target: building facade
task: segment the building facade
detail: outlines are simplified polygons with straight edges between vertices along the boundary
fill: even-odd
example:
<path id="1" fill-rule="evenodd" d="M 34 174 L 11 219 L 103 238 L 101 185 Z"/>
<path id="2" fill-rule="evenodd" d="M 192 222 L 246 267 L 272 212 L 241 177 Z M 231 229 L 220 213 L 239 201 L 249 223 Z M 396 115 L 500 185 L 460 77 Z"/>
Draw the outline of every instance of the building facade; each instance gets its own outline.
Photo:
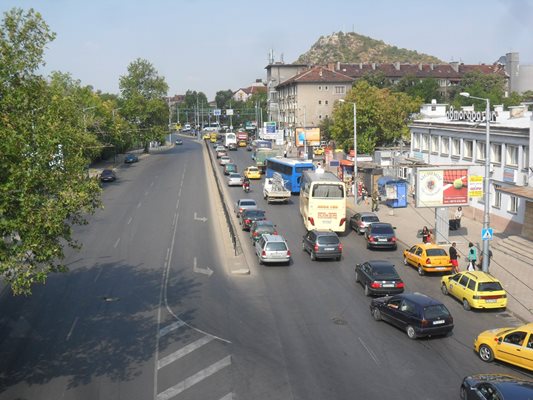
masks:
<path id="1" fill-rule="evenodd" d="M 490 125 L 490 208 L 491 227 L 512 233 L 519 233 L 533 240 L 533 169 L 531 164 L 533 143 L 533 124 L 532 113 L 523 105 L 505 110 L 500 106 L 495 106 Z M 431 166 L 469 166 L 469 175 L 485 176 L 486 124 L 483 113 L 468 106 L 460 110 L 447 109 L 445 104 L 429 104 L 422 107 L 421 118 L 416 120 L 410 125 L 411 135 L 411 157 Z M 484 198 L 470 199 L 470 209 L 465 211 L 472 218 L 482 221 L 484 206 Z M 412 170 L 410 183 L 414 183 L 414 176 L 416 172 Z"/>

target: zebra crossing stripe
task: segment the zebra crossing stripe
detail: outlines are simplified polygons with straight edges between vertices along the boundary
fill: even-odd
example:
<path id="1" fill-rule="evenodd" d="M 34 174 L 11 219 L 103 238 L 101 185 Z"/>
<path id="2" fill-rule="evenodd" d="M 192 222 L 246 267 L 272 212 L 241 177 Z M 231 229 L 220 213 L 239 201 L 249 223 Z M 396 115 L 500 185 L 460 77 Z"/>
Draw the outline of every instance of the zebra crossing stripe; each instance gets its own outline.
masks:
<path id="1" fill-rule="evenodd" d="M 185 325 L 185 322 L 179 320 L 165 327 L 160 329 L 159 334 L 159 338 L 160 338 L 173 331 Z"/>
<path id="2" fill-rule="evenodd" d="M 171 363 L 188 354 L 194 351 L 213 340 L 213 337 L 209 336 L 205 336 L 190 344 L 185 346 L 177 351 L 159 360 L 158 359 L 158 364 L 157 368 L 160 369 Z"/>

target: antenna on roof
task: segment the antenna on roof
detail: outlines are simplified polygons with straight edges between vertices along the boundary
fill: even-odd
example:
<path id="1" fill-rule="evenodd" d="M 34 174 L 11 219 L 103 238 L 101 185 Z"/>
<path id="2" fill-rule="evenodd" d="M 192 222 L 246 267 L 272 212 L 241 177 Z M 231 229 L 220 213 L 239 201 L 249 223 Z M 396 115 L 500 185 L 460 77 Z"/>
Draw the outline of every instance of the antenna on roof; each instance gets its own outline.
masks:
<path id="1" fill-rule="evenodd" d="M 281 63 L 284 63 L 284 55 L 285 54 L 281 53 L 280 58 Z"/>

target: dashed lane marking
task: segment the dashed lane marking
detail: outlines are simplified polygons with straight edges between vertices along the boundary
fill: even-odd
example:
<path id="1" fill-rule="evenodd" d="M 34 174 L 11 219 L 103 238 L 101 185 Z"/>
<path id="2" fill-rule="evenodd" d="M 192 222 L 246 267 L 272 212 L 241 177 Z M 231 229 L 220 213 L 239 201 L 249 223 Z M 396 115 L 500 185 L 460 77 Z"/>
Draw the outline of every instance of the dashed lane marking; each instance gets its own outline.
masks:
<path id="1" fill-rule="evenodd" d="M 118 248 L 117 247 L 120 242 L 120 238 L 119 237 L 113 246 L 114 248 Z"/>

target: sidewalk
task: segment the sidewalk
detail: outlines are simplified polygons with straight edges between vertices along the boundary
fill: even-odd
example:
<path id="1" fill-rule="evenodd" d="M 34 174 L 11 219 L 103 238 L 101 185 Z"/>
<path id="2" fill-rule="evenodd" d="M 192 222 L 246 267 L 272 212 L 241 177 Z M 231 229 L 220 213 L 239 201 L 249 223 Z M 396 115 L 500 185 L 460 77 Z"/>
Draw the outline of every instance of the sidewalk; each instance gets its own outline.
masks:
<path id="1" fill-rule="evenodd" d="M 494 239 L 490 242 L 493 255 L 490 265 L 490 273 L 501 281 L 508 294 L 508 309 L 527 322 L 533 321 L 533 271 L 532 267 L 492 247 L 495 244 L 504 239 L 503 233 L 495 231 Z M 391 223 L 396 229 L 400 249 L 408 248 L 416 243 L 420 243 L 421 239 L 417 237 L 417 233 L 424 225 L 433 230 L 435 223 L 435 213 L 433 208 L 415 208 L 411 203 L 413 199 L 409 198 L 409 205 L 405 208 L 390 208 L 382 203 L 376 213 L 381 221 Z M 482 247 L 481 232 L 483 223 L 464 217 L 461 220 L 461 229 L 457 231 L 451 231 L 449 235 L 449 241 L 455 241 L 460 255 L 460 269 L 465 270 L 469 242 L 474 243 L 478 248 L 478 255 Z M 371 205 L 362 203 L 355 206 L 353 197 L 348 197 L 348 218 L 356 212 L 365 211 L 371 211 Z M 448 250 L 449 244 L 443 246 Z"/>

